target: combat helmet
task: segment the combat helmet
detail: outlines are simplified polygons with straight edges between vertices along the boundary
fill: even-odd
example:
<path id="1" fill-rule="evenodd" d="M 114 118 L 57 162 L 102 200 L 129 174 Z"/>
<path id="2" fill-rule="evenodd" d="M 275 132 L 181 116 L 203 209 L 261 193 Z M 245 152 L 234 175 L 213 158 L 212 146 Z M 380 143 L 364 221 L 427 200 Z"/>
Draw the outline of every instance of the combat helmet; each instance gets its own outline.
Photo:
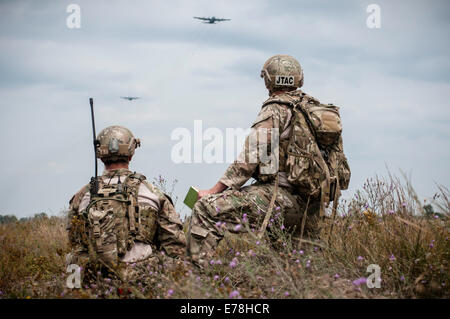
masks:
<path id="1" fill-rule="evenodd" d="M 271 57 L 265 62 L 263 67 L 261 71 L 261 77 L 264 78 L 267 89 L 272 90 L 275 88 L 289 87 L 296 88 L 300 88 L 303 84 L 303 71 L 298 61 L 293 57 L 289 55 L 276 55 Z"/>
<path id="2" fill-rule="evenodd" d="M 97 153 L 97 157 L 101 159 L 106 159 L 109 161 L 116 161 L 120 160 L 127 159 L 134 154 L 135 149 L 141 145 L 140 140 L 135 138 L 130 130 L 122 126 L 114 125 L 115 126 L 110 126 L 104 129 L 98 134 L 97 138 L 98 144 Z"/>

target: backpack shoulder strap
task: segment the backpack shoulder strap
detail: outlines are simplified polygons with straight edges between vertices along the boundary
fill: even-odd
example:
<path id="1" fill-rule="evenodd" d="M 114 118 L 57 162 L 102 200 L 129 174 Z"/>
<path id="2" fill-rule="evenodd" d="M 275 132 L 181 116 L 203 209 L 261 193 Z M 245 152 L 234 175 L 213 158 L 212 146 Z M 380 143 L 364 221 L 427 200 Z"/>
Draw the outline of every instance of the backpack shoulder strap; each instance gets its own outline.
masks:
<path id="1" fill-rule="evenodd" d="M 127 186 L 133 189 L 129 197 L 130 201 L 130 205 L 128 207 L 128 212 L 130 231 L 134 235 L 136 232 L 136 221 L 135 214 L 139 214 L 138 196 L 139 192 L 139 188 L 142 182 L 146 180 L 146 178 L 144 175 L 134 172 L 127 176 L 124 182 Z"/>
<path id="2" fill-rule="evenodd" d="M 305 120 L 305 121 L 314 137 L 316 142 L 317 142 L 317 134 L 312 123 L 310 114 L 308 108 L 307 104 L 309 103 L 308 99 L 303 99 L 299 101 L 294 105 L 293 110 L 295 112 L 301 113 Z"/>
<path id="3" fill-rule="evenodd" d="M 292 107 L 294 106 L 294 102 L 293 101 L 289 101 L 276 97 L 271 97 L 265 101 L 262 106 L 263 107 L 264 107 L 270 104 L 281 104 L 286 105 Z"/>
<path id="4" fill-rule="evenodd" d="M 134 172 L 127 177 L 132 178 L 139 179 L 140 181 L 141 182 L 145 180 L 146 180 L 146 176 L 142 174 L 135 172 Z"/>

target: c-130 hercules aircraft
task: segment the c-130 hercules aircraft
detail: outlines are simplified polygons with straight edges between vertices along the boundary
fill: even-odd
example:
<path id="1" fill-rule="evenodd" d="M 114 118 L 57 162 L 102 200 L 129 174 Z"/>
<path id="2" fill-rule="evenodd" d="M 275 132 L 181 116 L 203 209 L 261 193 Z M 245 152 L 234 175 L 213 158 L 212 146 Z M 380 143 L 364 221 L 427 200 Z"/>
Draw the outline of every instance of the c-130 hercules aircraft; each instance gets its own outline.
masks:
<path id="1" fill-rule="evenodd" d="M 204 21 L 201 23 L 211 24 L 215 24 L 216 22 L 229 21 L 232 19 L 227 19 L 217 18 L 213 16 L 211 17 L 194 17 L 192 18 L 198 19 Z"/>

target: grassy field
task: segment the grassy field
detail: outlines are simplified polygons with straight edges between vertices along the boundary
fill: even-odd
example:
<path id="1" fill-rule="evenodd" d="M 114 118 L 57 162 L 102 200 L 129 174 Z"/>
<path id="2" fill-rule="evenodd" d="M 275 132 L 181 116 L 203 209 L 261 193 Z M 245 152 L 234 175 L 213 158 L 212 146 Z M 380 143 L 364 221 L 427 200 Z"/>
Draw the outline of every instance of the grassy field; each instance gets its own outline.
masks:
<path id="1" fill-rule="evenodd" d="M 142 266 L 140 278 L 125 282 L 98 275 L 95 281 L 85 284 L 79 289 L 69 289 L 66 284 L 67 276 L 64 256 L 69 250 L 64 216 L 48 218 L 44 216 L 27 220 L 0 224 L 0 298 L 449 298 L 449 211 L 448 189 L 440 186 L 431 203 L 419 201 L 410 185 L 390 176 L 386 179 L 377 178 L 369 179 L 350 201 L 341 202 L 336 219 L 329 218 L 324 222 L 320 240 L 299 241 L 283 229 L 281 217 L 273 223 L 272 230 L 278 240 L 258 239 L 252 234 L 241 236 L 228 234 L 221 243 L 214 258 L 206 269 L 199 271 L 187 262 L 180 260 L 169 263 L 163 255 L 156 257 L 154 263 Z M 378 280 L 372 272 L 377 267 L 381 271 Z M 377 265 L 370 272 L 366 271 L 369 265 Z"/>

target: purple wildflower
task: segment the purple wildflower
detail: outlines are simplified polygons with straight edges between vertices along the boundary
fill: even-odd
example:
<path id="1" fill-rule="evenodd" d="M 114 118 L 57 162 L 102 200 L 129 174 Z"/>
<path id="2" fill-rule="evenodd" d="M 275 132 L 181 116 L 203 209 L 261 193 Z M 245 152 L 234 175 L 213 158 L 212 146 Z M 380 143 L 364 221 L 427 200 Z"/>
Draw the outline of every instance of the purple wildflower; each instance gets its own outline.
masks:
<path id="1" fill-rule="evenodd" d="M 215 209 L 218 214 L 220 212 L 220 208 L 216 206 Z"/>
<path id="2" fill-rule="evenodd" d="M 174 290 L 173 289 L 169 289 L 171 290 L 168 290 L 167 294 L 169 297 L 173 295 Z"/>
<path id="3" fill-rule="evenodd" d="M 303 249 L 302 251 L 301 249 L 299 252 L 300 255 L 303 255 L 304 253 Z"/>
<path id="4" fill-rule="evenodd" d="M 225 277 L 224 282 L 226 282 L 230 281 L 229 277 L 227 277 L 229 276 Z"/>
<path id="5" fill-rule="evenodd" d="M 234 298 L 238 296 L 239 296 L 239 291 L 235 290 L 233 291 L 229 294 L 229 298 Z"/>
<path id="6" fill-rule="evenodd" d="M 393 210 L 389 210 L 389 214 L 391 214 L 391 215 L 395 213 L 395 211 Z"/>
<path id="7" fill-rule="evenodd" d="M 216 280 L 220 279 L 219 278 L 218 274 L 217 276 L 216 274 L 213 279 Z"/>
<path id="8" fill-rule="evenodd" d="M 405 277 L 402 275 L 400 278 L 401 281 L 405 281 Z"/>
<path id="9" fill-rule="evenodd" d="M 241 228 L 241 224 L 239 224 L 235 226 L 234 229 L 235 231 L 239 231 Z"/>
<path id="10" fill-rule="evenodd" d="M 286 297 L 289 296 L 289 292 L 286 291 L 284 294 Z"/>
<path id="11" fill-rule="evenodd" d="M 285 228 L 284 224 L 281 225 L 281 230 L 284 230 Z"/>
<path id="12" fill-rule="evenodd" d="M 237 258 L 233 258 L 231 262 L 229 264 L 230 267 L 232 268 L 236 267 L 238 260 L 237 262 Z"/>
<path id="13" fill-rule="evenodd" d="M 357 260 L 360 261 L 364 260 L 364 257 L 360 256 L 359 257 L 358 255 Z"/>
<path id="14" fill-rule="evenodd" d="M 392 253 L 391 256 L 389 258 L 390 261 L 395 261 L 396 259 L 396 258 Z"/>
<path id="15" fill-rule="evenodd" d="M 280 210 L 280 207 L 278 206 L 276 207 L 275 208 L 276 211 Z"/>
<path id="16" fill-rule="evenodd" d="M 353 283 L 354 285 L 359 286 L 366 283 L 366 279 L 365 277 L 361 277 L 353 281 Z"/>
<path id="17" fill-rule="evenodd" d="M 334 276 L 335 280 L 336 279 L 340 278 L 340 275 L 336 273 Z"/>

